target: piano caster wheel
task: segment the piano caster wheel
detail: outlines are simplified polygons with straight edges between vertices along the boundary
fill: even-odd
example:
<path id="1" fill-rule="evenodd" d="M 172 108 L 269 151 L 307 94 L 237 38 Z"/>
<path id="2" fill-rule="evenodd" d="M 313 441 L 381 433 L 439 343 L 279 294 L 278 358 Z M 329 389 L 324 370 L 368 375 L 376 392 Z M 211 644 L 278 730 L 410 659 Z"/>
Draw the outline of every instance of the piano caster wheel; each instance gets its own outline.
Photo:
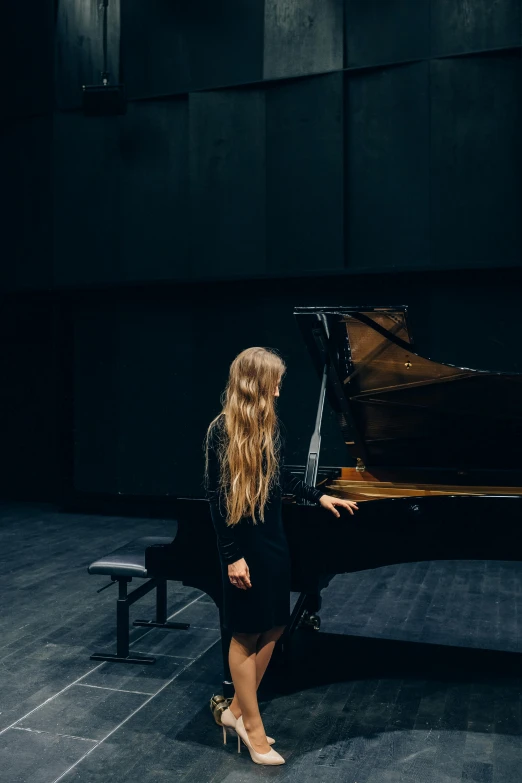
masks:
<path id="1" fill-rule="evenodd" d="M 319 615 L 314 614 L 310 614 L 306 612 L 303 617 L 299 626 L 305 630 L 312 630 L 319 631 L 321 624 L 321 619 Z"/>
<path id="2" fill-rule="evenodd" d="M 317 615 L 313 614 L 309 616 L 308 621 L 309 627 L 316 631 L 320 631 L 321 622 L 321 618 Z"/>
<path id="3" fill-rule="evenodd" d="M 232 700 L 233 699 L 226 699 L 223 695 L 213 695 L 210 701 L 210 709 L 216 724 L 221 725 L 221 715 L 229 706 Z"/>

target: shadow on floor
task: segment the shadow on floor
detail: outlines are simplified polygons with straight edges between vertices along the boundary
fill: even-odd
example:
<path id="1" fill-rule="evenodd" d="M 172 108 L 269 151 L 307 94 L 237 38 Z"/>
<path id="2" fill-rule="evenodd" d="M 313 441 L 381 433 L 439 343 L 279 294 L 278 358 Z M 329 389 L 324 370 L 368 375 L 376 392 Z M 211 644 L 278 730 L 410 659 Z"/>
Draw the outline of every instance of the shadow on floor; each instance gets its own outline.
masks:
<path id="1" fill-rule="evenodd" d="M 282 742 L 297 749 L 306 738 L 307 753 L 317 751 L 329 745 L 361 738 L 374 739 L 386 732 L 441 731 L 519 736 L 521 729 L 520 720 L 521 656 L 514 653 L 378 639 L 372 639 L 335 634 L 303 632 L 296 635 L 290 660 L 274 659 L 260 691 L 260 701 L 268 726 L 278 726 Z M 177 740 L 215 745 L 217 728 L 205 703 L 199 712 L 177 735 Z M 219 666 L 218 646 L 205 655 L 216 659 L 206 664 Z"/>

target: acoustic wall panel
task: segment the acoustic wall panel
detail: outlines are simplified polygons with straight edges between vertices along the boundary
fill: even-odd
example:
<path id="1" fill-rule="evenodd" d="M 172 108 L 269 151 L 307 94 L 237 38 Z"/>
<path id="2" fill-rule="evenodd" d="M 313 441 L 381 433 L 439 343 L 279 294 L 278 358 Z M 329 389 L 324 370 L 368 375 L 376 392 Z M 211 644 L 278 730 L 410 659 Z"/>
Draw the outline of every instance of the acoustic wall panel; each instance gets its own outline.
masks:
<path id="1" fill-rule="evenodd" d="M 249 277 L 253 275 L 315 273 L 343 268 L 370 270 L 456 265 L 513 264 L 519 260 L 520 240 L 516 219 L 520 205 L 518 133 L 520 50 L 504 56 L 485 53 L 428 64 L 430 23 L 434 49 L 503 45 L 520 38 L 520 1 L 496 0 L 497 14 L 490 20 L 488 3 L 438 0 L 345 0 L 345 28 L 338 26 L 341 10 L 336 0 L 242 3 L 230 0 L 198 5 L 157 0 L 145 5 L 132 1 L 124 7 L 129 72 L 142 94 L 199 87 L 206 81 L 261 79 L 264 41 L 265 75 L 277 77 L 272 82 L 197 92 L 164 99 L 131 102 L 126 117 L 94 119 L 58 114 L 55 135 L 55 194 L 56 272 L 58 284 L 73 285 L 167 279 Z M 79 29 L 92 29 L 80 48 L 91 68 L 100 16 L 83 0 L 58 7 L 59 31 L 66 21 L 72 31 L 68 47 Z M 343 99 L 338 72 L 288 79 L 280 76 L 341 65 L 338 43 L 341 28 L 346 37 L 349 70 Z M 422 62 L 402 63 L 418 56 Z M 477 217 L 481 223 L 471 236 Z"/>
<path id="2" fill-rule="evenodd" d="M 117 359 L 120 387 L 118 402 L 118 424 L 121 434 L 118 462 L 119 490 L 125 494 L 160 495 L 171 493 L 203 477 L 189 475 L 197 471 L 196 464 L 202 452 L 200 433 L 195 431 L 193 414 L 194 384 L 196 368 L 202 357 L 192 339 L 192 328 L 195 312 L 188 302 L 176 307 L 173 302 L 144 300 L 121 304 L 119 310 L 119 354 Z"/>
<path id="3" fill-rule="evenodd" d="M 125 118 L 119 117 L 86 118 L 78 113 L 56 113 L 54 127 L 54 218 L 55 280 L 58 285 L 79 285 L 125 279 L 126 273 L 120 255 L 120 181 L 121 175 L 120 130 Z"/>
<path id="4" fill-rule="evenodd" d="M 51 111 L 53 104 L 53 41 L 54 7 L 53 0 L 21 0 L 17 2 L 3 3 L 1 17 L 3 65 L 2 70 L 2 113 L 7 117 L 27 117 Z"/>
<path id="5" fill-rule="evenodd" d="M 264 0 L 197 0 L 175 0 L 127 0 L 122 7 L 122 67 L 129 94 L 133 97 L 147 97 L 251 82 L 262 78 Z"/>
<path id="6" fill-rule="evenodd" d="M 158 279 L 184 277 L 188 272 L 189 207 L 188 196 L 188 98 L 183 97 L 161 101 L 130 103 L 128 114 L 122 127 L 121 144 L 121 185 L 119 226 L 121 233 L 120 247 L 125 279 L 130 280 Z"/>
<path id="7" fill-rule="evenodd" d="M 419 313 L 419 323 L 426 335 L 426 353 L 434 359 L 464 367 L 494 371 L 514 372 L 522 373 L 522 324 L 520 303 L 522 288 L 522 268 L 499 272 L 493 269 L 438 273 L 438 281 L 426 286 L 427 311 Z M 496 408 L 501 413 L 503 401 L 491 399 L 492 416 Z M 415 328 L 416 341 L 421 339 L 421 329 Z"/>
<path id="8" fill-rule="evenodd" d="M 346 174 L 346 262 L 349 267 L 368 270 L 386 267 L 426 267 L 429 262 L 429 63 L 420 63 L 346 75 L 346 147 L 347 151 Z"/>
<path id="9" fill-rule="evenodd" d="M 192 221 L 190 238 L 192 273 L 194 277 L 246 276 L 265 272 L 265 97 L 262 90 L 236 90 L 194 93 L 189 97 L 190 180 Z"/>
<path id="10" fill-rule="evenodd" d="M 431 124 L 432 170 L 431 201 L 433 266 L 459 266 L 520 264 L 522 246 L 520 220 L 522 204 L 521 179 L 522 154 L 520 142 L 522 131 L 520 95 L 521 86 L 521 64 L 518 52 L 501 56 L 496 55 L 434 61 L 431 65 Z"/>
<path id="11" fill-rule="evenodd" d="M 432 56 L 469 52 L 501 47 L 520 46 L 522 39 L 521 0 L 431 0 L 431 24 Z"/>
<path id="12" fill-rule="evenodd" d="M 131 432 L 126 431 L 121 427 L 120 411 L 121 401 L 124 390 L 121 370 L 121 337 L 120 324 L 121 318 L 119 307 L 113 302 L 108 306 L 98 303 L 76 305 L 74 318 L 73 385 L 74 407 L 74 454 L 73 477 L 74 489 L 78 491 L 116 494 L 121 490 L 120 471 L 121 456 L 128 446 L 128 439 L 132 438 Z"/>
<path id="13" fill-rule="evenodd" d="M 333 270 L 343 268 L 343 82 L 342 72 L 307 79 L 273 84 L 266 92 L 267 271 L 298 273 L 315 270 Z"/>
<path id="14" fill-rule="evenodd" d="M 263 79 L 271 79 L 299 75 L 320 73 L 343 68 L 343 0 L 265 0 L 264 25 L 264 46 Z"/>
<path id="15" fill-rule="evenodd" d="M 55 500 L 61 477 L 58 455 L 58 442 L 60 425 L 55 353 L 54 313 L 48 303 L 32 299 L 24 308 L 19 300 L 9 303 L 4 299 L 0 308 L 0 365 L 1 369 L 0 400 L 0 493 L 3 498 L 46 500 Z"/>
<path id="16" fill-rule="evenodd" d="M 345 0 L 345 53 L 347 66 L 356 67 L 399 62 L 430 56 L 430 0 Z"/>
<path id="17" fill-rule="evenodd" d="M 56 101 L 59 108 L 66 109 L 80 106 L 82 101 L 82 84 L 100 84 L 103 67 L 103 4 L 92 0 L 66 0 L 58 3 L 55 39 L 55 87 Z M 120 0 L 110 0 L 107 11 L 107 41 L 108 69 L 111 83 L 119 82 L 120 65 L 119 61 L 120 43 Z"/>
<path id="18" fill-rule="evenodd" d="M 55 126 L 55 274 L 58 285 L 70 285 L 136 281 L 183 277 L 188 274 L 188 100 L 184 97 L 164 101 L 131 103 L 124 117 L 86 118 L 78 114 L 57 114 Z"/>
<path id="19" fill-rule="evenodd" d="M 0 287 L 17 288 L 34 288 L 47 287 L 52 284 L 52 189 L 51 181 L 52 139 L 52 115 L 44 115 L 37 117 L 20 119 L 12 122 L 4 129 L 0 149 L 1 188 L 2 194 L 2 221 L 0 277 Z"/>

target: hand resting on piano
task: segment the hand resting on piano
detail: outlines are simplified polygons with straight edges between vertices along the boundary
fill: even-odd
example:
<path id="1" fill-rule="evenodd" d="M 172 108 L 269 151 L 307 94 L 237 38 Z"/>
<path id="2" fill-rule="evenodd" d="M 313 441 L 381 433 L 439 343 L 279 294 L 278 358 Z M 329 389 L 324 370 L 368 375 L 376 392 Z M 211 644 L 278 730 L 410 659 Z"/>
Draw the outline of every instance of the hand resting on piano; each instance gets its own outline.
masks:
<path id="1" fill-rule="evenodd" d="M 356 502 L 335 497 L 325 494 L 320 497 L 319 502 L 322 507 L 332 512 L 336 517 L 340 517 L 340 513 L 338 512 L 336 507 L 346 508 L 353 517 L 355 511 L 359 510 Z"/>

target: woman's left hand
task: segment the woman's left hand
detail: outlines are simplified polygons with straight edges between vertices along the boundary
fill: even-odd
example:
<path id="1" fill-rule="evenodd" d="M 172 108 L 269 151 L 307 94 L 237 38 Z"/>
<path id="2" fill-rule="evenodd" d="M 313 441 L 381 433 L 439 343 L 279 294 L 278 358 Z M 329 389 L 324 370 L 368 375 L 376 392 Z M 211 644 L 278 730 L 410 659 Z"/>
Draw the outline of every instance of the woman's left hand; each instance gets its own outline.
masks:
<path id="1" fill-rule="evenodd" d="M 319 502 L 323 508 L 327 509 L 333 513 L 336 517 L 340 517 L 340 514 L 336 507 L 346 508 L 352 516 L 358 509 L 357 502 L 342 499 L 326 495 L 322 495 L 319 500 Z"/>

